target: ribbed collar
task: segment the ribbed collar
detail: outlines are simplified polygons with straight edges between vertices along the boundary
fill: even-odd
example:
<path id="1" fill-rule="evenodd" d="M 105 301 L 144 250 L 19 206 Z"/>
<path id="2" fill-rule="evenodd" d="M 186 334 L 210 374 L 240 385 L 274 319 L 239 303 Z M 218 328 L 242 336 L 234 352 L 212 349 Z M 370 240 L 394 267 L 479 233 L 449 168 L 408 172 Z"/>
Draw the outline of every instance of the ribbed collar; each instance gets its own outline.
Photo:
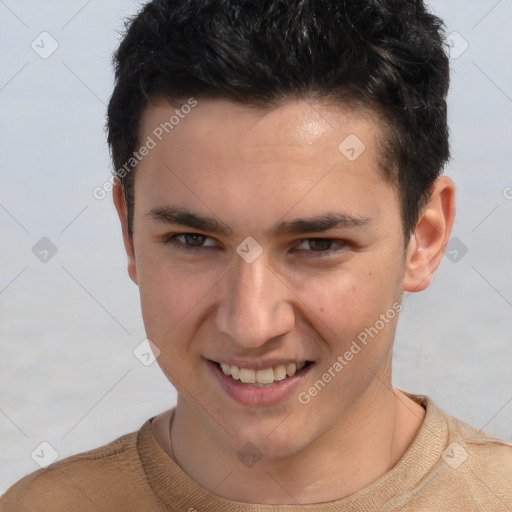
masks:
<path id="1" fill-rule="evenodd" d="M 289 512 L 297 510 L 312 512 L 360 512 L 379 509 L 391 500 L 413 494 L 415 489 L 433 467 L 440 459 L 448 438 L 448 428 L 444 413 L 436 406 L 428 396 L 409 393 L 401 390 L 407 396 L 425 408 L 426 414 L 422 425 L 415 438 L 401 458 L 394 467 L 371 485 L 347 497 L 332 501 L 313 504 L 298 505 L 288 504 L 284 505 L 254 504 L 228 500 L 218 496 L 200 486 L 187 475 L 168 455 L 155 438 L 150 427 L 151 418 L 139 430 L 137 438 L 137 450 L 149 482 L 155 493 L 169 510 L 221 512 Z"/>

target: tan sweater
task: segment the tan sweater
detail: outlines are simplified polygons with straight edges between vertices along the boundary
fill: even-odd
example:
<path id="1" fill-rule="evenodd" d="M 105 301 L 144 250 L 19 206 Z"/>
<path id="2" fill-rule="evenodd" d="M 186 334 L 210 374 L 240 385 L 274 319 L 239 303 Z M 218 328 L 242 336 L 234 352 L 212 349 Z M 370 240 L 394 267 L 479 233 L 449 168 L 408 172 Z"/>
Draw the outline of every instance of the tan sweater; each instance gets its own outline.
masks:
<path id="1" fill-rule="evenodd" d="M 232 501 L 219 497 L 200 487 L 181 470 L 159 445 L 150 428 L 150 420 L 146 421 L 139 431 L 125 435 L 102 447 L 64 459 L 27 476 L 9 489 L 0 500 L 0 512 L 110 512 L 143 512 L 166 511 L 195 512 L 265 512 L 318 511 L 369 512 L 374 511 L 397 512 L 419 511 L 468 512 L 478 511 L 493 512 L 512 511 L 512 443 L 499 440 L 443 412 L 427 396 L 406 394 L 427 409 L 424 423 L 407 451 L 393 468 L 370 486 L 350 496 L 330 502 L 301 505 L 259 505 Z"/>

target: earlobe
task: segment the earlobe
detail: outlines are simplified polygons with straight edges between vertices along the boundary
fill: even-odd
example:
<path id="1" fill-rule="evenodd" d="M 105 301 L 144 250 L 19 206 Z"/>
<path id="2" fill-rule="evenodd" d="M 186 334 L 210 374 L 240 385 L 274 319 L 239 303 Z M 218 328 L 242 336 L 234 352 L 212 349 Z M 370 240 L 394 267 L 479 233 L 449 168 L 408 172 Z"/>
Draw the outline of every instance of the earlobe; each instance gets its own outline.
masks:
<path id="1" fill-rule="evenodd" d="M 455 216 L 455 185 L 451 179 L 445 176 L 441 176 L 436 181 L 429 201 L 422 211 L 414 232 L 408 244 L 405 262 L 405 271 L 401 289 L 410 292 L 422 291 L 428 287 L 435 271 L 438 267 L 443 256 L 445 248 L 450 236 Z"/>
<path id="2" fill-rule="evenodd" d="M 127 208 L 122 186 L 117 176 L 114 180 L 113 189 L 113 201 L 121 223 L 122 233 L 124 246 L 128 257 L 128 272 L 130 277 L 135 284 L 138 284 L 138 280 L 134 247 L 133 240 L 130 236 L 128 230 L 128 223 Z"/>

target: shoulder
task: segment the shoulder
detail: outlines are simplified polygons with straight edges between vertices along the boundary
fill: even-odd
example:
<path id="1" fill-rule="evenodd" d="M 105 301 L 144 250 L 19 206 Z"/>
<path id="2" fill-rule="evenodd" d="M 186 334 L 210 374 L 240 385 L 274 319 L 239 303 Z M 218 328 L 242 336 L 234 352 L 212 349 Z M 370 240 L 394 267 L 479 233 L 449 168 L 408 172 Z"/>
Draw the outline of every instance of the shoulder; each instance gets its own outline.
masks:
<path id="1" fill-rule="evenodd" d="M 0 499 L 0 512 L 22 512 L 36 509 L 40 512 L 68 510 L 71 503 L 76 511 L 97 510 L 98 503 L 104 503 L 118 486 L 125 487 L 128 500 L 130 496 L 130 489 L 139 486 L 146 481 L 143 469 L 140 463 L 137 450 L 137 431 L 122 436 L 107 444 L 92 450 L 80 453 L 56 462 L 25 477 L 12 486 Z M 118 497 L 121 493 L 115 493 Z"/>
<path id="2" fill-rule="evenodd" d="M 415 510 L 463 510 L 467 512 L 489 510 L 512 510 L 512 443 L 495 437 L 483 430 L 475 427 L 456 417 L 446 413 L 435 404 L 429 396 L 404 393 L 427 410 L 426 418 L 407 460 L 407 471 L 413 480 L 413 489 L 401 494 L 399 498 L 393 498 L 404 504 L 403 512 Z"/>
<path id="3" fill-rule="evenodd" d="M 443 475 L 450 483 L 450 487 L 460 490 L 468 501 L 467 509 L 471 510 L 469 501 L 481 507 L 477 510 L 512 510 L 512 443 L 496 438 L 485 431 L 477 428 L 451 415 L 445 414 L 448 431 L 448 439 L 440 463 L 444 468 Z"/>
<path id="4" fill-rule="evenodd" d="M 449 443 L 445 455 L 451 455 L 450 446 L 454 453 L 459 452 L 460 458 L 464 458 L 464 463 L 467 459 L 474 467 L 474 469 L 483 468 L 492 468 L 492 475 L 500 471 L 504 471 L 509 480 L 509 484 L 512 488 L 512 443 L 495 437 L 483 430 L 470 425 L 456 417 L 446 414 L 446 418 L 449 436 Z"/>

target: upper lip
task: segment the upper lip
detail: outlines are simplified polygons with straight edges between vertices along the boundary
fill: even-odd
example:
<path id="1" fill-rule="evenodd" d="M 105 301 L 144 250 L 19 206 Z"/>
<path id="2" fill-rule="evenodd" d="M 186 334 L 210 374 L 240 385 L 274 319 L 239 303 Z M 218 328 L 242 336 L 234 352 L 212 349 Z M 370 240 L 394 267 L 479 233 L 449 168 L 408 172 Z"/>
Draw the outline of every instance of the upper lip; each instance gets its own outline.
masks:
<path id="1" fill-rule="evenodd" d="M 252 369 L 257 370 L 271 368 L 282 365 L 286 366 L 292 363 L 309 362 L 313 362 L 307 358 L 301 359 L 280 359 L 254 360 L 247 360 L 239 359 L 235 360 L 228 357 L 224 359 L 221 358 L 217 359 L 212 359 L 210 360 L 216 363 L 222 363 L 226 364 L 230 366 L 236 366 L 239 368 Z"/>

